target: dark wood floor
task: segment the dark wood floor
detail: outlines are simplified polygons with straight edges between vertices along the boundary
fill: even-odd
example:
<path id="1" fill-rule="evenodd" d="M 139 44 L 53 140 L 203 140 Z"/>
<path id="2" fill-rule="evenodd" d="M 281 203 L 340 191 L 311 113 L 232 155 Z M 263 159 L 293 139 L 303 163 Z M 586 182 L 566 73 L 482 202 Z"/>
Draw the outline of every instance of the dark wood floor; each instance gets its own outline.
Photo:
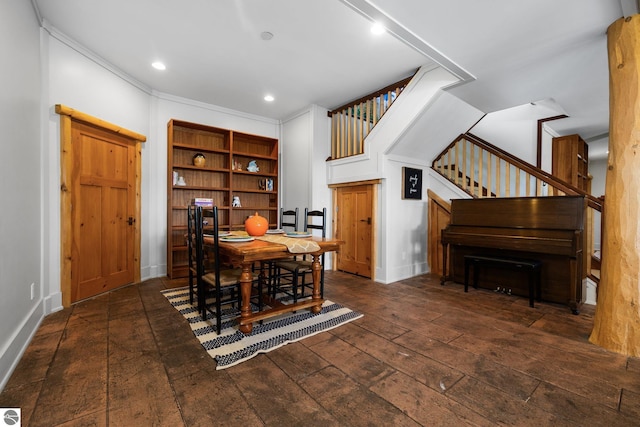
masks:
<path id="1" fill-rule="evenodd" d="M 435 276 L 428 275 L 386 285 L 338 272 L 326 273 L 326 297 L 366 314 L 362 318 L 341 327 L 286 346 L 226 370 L 216 371 L 214 362 L 201 347 L 184 319 L 159 292 L 163 288 L 182 286 L 185 282 L 154 279 L 98 297 L 47 316 L 0 397 L 0 407 L 21 406 L 24 426 L 246 426 L 382 426 L 449 426 L 468 425 L 491 426 L 640 426 L 640 360 L 608 352 L 587 342 L 594 310 L 586 308 L 576 317 L 566 307 L 544 304 L 529 309 L 527 299 L 475 289 L 464 295 L 461 285 L 450 283 L 442 287 Z"/>

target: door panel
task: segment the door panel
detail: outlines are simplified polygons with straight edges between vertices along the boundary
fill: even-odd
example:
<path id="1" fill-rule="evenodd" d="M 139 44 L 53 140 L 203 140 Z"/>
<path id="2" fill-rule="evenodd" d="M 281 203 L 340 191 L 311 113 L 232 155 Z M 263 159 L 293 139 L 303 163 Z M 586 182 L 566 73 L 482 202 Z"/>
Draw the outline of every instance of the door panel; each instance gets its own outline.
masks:
<path id="1" fill-rule="evenodd" d="M 443 246 L 441 242 L 441 238 L 442 230 L 450 223 L 450 204 L 440 198 L 433 193 L 429 191 L 429 217 L 428 221 L 429 227 L 428 244 L 429 264 L 431 273 L 441 275 L 443 274 Z"/>
<path id="2" fill-rule="evenodd" d="M 100 280 L 102 271 L 101 262 L 102 258 L 101 225 L 102 221 L 101 216 L 100 203 L 84 203 L 77 211 L 78 217 L 75 223 L 75 234 L 78 245 L 73 245 L 78 249 L 73 258 L 79 257 L 82 253 L 82 262 L 78 264 L 78 268 L 73 271 L 78 271 L 78 282 L 84 285 L 92 281 Z M 99 201 L 101 198 L 101 188 L 97 186 L 80 186 L 80 200 L 94 200 Z"/>
<path id="3" fill-rule="evenodd" d="M 337 237 L 346 242 L 337 254 L 337 269 L 366 277 L 371 278 L 371 258 L 372 218 L 373 214 L 372 199 L 372 185 L 361 185 L 357 186 L 343 187 L 337 189 Z"/>
<path id="4" fill-rule="evenodd" d="M 72 139 L 74 146 L 74 169 L 72 175 L 72 228 L 73 232 L 71 290 L 73 302 L 134 282 L 134 226 L 128 222 L 135 214 L 135 149 L 126 138 L 89 126 L 78 123 L 72 127 Z"/>

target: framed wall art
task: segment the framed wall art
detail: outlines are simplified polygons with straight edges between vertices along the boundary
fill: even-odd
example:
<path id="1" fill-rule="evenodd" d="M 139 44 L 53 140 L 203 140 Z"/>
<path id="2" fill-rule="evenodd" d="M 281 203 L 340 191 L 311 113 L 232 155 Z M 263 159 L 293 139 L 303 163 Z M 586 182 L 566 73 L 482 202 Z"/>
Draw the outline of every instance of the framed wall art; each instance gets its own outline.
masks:
<path id="1" fill-rule="evenodd" d="M 403 199 L 422 200 L 422 170 L 407 167 L 403 167 L 402 179 L 403 185 L 402 193 Z"/>

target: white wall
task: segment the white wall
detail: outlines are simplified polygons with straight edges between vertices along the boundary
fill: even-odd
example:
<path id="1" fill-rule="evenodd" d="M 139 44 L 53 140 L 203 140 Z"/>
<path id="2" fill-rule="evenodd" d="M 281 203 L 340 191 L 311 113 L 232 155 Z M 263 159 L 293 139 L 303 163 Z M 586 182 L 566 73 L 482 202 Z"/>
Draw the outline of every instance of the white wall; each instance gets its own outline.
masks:
<path id="1" fill-rule="evenodd" d="M 319 210 L 326 206 L 327 209 L 327 235 L 332 236 L 332 226 L 333 212 L 331 211 L 332 201 L 332 194 L 328 186 L 327 159 L 331 153 L 331 142 L 330 129 L 331 125 L 327 109 L 315 105 L 311 107 L 312 128 L 311 128 L 313 144 L 311 150 L 311 167 L 310 174 L 312 182 L 311 191 L 311 202 L 310 207 L 315 210 Z M 327 267 L 330 267 L 330 261 L 325 260 Z"/>
<path id="2" fill-rule="evenodd" d="M 427 172 L 427 165 L 419 163 L 410 163 L 388 159 L 385 164 L 386 178 L 381 192 L 383 207 L 380 223 L 381 227 L 380 231 L 384 238 L 385 243 L 381 251 L 382 258 L 378 259 L 380 268 L 376 277 L 380 281 L 387 283 L 425 273 L 429 271 L 427 260 L 427 197 L 425 179 Z M 422 200 L 402 200 L 402 170 L 405 166 L 423 170 L 422 189 Z"/>
<path id="3" fill-rule="evenodd" d="M 285 209 L 299 209 L 298 223 L 300 229 L 303 225 L 304 208 L 311 206 L 312 186 L 310 172 L 312 165 L 312 142 L 313 136 L 311 132 L 313 120 L 311 110 L 305 110 L 283 122 L 282 131 L 282 139 L 280 143 L 282 154 L 280 161 L 280 186 L 281 206 Z"/>
<path id="4" fill-rule="evenodd" d="M 537 149 L 537 120 L 558 115 L 558 111 L 553 109 L 554 105 L 549 106 L 541 102 L 537 104 L 527 104 L 487 114 L 484 118 L 469 131 L 490 143 L 531 164 L 536 165 Z"/>
<path id="5" fill-rule="evenodd" d="M 607 166 L 608 158 L 600 158 L 595 160 L 591 160 L 589 163 L 589 172 L 592 176 L 591 194 L 596 197 L 599 197 L 605 194 L 605 190 Z M 593 220 L 594 224 L 593 236 L 594 242 L 594 250 L 601 250 L 601 213 L 594 210 L 594 216 Z"/>
<path id="6" fill-rule="evenodd" d="M 542 129 L 541 148 L 541 169 L 551 174 L 552 172 L 552 142 L 553 138 L 559 136 L 558 134 L 552 133 L 550 129 L 543 125 Z"/>
<path id="7" fill-rule="evenodd" d="M 43 316 L 44 309 L 42 301 L 43 274 L 42 263 L 43 218 L 47 212 L 42 210 L 43 182 L 47 179 L 42 175 L 40 91 L 41 87 L 39 35 L 38 26 L 30 2 L 22 0 L 8 0 L 0 2 L 0 50 L 3 56 L 3 65 L 0 69 L 0 79 L 3 83 L 0 105 L 0 127 L 4 131 L 0 145 L 0 178 L 3 183 L 0 216 L 0 317 L 0 389 L 2 389 Z M 31 299 L 31 283 L 34 287 L 34 295 Z"/>
<path id="8" fill-rule="evenodd" d="M 599 197 L 605 194 L 605 190 L 607 166 L 608 159 L 606 158 L 600 158 L 589 161 L 589 172 L 592 176 L 591 194 L 596 197 Z"/>

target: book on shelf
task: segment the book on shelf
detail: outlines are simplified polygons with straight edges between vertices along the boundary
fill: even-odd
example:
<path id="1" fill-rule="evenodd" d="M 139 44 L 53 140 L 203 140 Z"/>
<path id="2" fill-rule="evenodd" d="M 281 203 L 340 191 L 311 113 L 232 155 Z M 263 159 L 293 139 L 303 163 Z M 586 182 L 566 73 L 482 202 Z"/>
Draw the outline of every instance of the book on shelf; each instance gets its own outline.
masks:
<path id="1" fill-rule="evenodd" d="M 191 204 L 197 206 L 205 206 L 209 207 L 213 205 L 213 199 L 211 198 L 196 198 L 192 199 Z"/>

